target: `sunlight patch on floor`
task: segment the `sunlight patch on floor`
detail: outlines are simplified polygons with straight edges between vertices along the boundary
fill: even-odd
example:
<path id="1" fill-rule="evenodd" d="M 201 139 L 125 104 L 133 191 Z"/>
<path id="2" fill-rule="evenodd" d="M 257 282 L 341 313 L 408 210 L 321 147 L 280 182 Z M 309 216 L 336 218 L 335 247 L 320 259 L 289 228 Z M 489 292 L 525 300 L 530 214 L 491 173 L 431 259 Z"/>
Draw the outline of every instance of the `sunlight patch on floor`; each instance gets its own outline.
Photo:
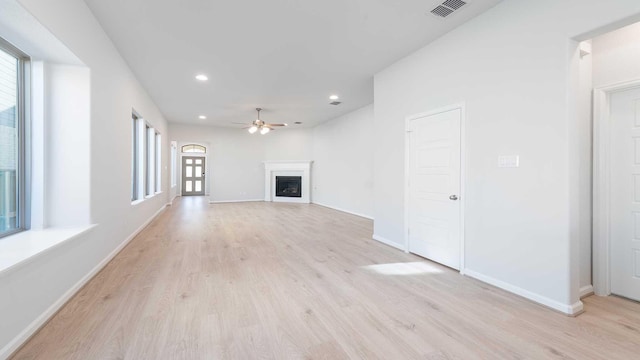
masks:
<path id="1" fill-rule="evenodd" d="M 409 263 L 394 263 L 363 266 L 363 268 L 383 275 L 409 275 L 432 274 L 444 273 L 442 269 L 436 265 L 426 262 L 411 262 Z"/>

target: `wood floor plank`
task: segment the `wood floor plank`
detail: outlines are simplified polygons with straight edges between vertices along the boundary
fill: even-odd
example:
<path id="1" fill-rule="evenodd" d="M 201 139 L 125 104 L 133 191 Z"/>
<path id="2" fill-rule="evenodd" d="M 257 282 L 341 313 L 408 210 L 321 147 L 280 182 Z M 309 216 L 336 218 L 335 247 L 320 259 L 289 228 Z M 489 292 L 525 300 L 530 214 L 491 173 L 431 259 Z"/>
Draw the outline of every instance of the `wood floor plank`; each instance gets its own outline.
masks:
<path id="1" fill-rule="evenodd" d="M 271 203 L 208 204 L 204 197 L 179 198 L 76 295 L 58 314 L 15 354 L 14 359 L 398 359 L 637 359 L 640 352 L 640 304 L 620 298 L 592 296 L 584 300 L 587 312 L 573 319 L 504 291 L 463 276 L 450 269 L 371 240 L 372 221 L 315 205 Z"/>

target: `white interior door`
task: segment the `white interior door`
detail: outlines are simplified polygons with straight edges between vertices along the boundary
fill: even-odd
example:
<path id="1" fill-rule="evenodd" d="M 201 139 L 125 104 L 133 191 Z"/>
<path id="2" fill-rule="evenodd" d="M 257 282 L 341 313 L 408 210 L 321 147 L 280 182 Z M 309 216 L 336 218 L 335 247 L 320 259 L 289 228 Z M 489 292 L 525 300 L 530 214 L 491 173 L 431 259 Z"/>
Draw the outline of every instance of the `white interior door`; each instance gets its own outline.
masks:
<path id="1" fill-rule="evenodd" d="M 204 181 L 205 177 L 205 157 L 189 157 L 183 156 L 182 176 L 183 180 L 182 185 L 182 196 L 197 195 L 205 195 L 205 185 Z"/>
<path id="2" fill-rule="evenodd" d="M 461 108 L 413 119 L 409 123 L 409 136 L 408 223 L 409 251 L 455 269 L 460 269 L 461 236 L 460 232 L 461 214 L 460 196 L 461 172 Z"/>
<path id="3" fill-rule="evenodd" d="M 610 110 L 611 128 L 610 179 L 611 183 L 610 204 L 611 208 L 610 229 L 610 239 L 611 292 L 618 295 L 640 301 L 640 88 L 636 88 L 611 94 Z"/>

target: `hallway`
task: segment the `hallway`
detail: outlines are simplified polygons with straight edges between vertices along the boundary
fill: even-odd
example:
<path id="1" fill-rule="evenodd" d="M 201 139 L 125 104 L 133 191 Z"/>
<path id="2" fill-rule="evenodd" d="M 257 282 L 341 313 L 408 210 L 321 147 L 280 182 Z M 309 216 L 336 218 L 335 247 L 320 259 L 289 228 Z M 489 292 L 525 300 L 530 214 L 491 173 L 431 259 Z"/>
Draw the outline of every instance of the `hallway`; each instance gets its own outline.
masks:
<path id="1" fill-rule="evenodd" d="M 585 299 L 586 312 L 576 318 L 567 317 L 413 255 L 406 254 L 371 239 L 372 221 L 314 205 L 255 202 L 210 205 L 205 197 L 180 197 L 133 241 L 16 354 L 15 359 L 393 359 L 444 358 L 483 359 L 521 358 L 630 359 L 640 354 L 640 304 L 614 297 Z"/>

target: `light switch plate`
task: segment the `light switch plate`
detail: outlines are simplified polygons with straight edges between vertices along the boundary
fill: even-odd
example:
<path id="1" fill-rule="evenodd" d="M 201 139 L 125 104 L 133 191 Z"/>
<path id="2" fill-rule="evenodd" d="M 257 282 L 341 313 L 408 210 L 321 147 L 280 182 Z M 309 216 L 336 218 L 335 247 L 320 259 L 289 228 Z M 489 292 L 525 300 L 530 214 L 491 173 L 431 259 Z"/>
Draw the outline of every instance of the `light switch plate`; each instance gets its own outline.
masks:
<path id="1" fill-rule="evenodd" d="M 498 158 L 498 167 L 501 168 L 515 168 L 519 167 L 519 155 L 500 155 Z"/>

